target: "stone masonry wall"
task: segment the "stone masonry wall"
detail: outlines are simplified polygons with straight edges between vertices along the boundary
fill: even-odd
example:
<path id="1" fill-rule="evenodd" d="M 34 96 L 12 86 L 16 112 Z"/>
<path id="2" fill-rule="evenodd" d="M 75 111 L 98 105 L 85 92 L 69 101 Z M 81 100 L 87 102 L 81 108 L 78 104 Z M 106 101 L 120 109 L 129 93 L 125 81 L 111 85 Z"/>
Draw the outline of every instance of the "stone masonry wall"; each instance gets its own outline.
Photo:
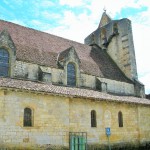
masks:
<path id="1" fill-rule="evenodd" d="M 114 93 L 122 95 L 134 95 L 134 85 L 132 84 L 127 83 L 123 82 L 121 82 L 117 81 L 104 78 L 99 78 L 100 81 L 103 82 L 107 83 L 107 92 Z"/>
<path id="2" fill-rule="evenodd" d="M 0 91 L 0 144 L 0 148 L 2 147 L 13 148 L 11 147 L 22 148 L 23 150 L 23 147 L 30 148 L 34 148 L 43 145 L 51 144 L 54 145 L 68 146 L 68 142 L 69 120 L 69 102 L 68 98 L 43 95 L 39 94 L 39 95 L 28 93 L 18 92 Z M 33 111 L 33 127 L 23 127 L 23 124 L 24 108 L 28 107 L 32 109 Z"/>
<path id="3" fill-rule="evenodd" d="M 111 134 L 112 132 L 110 139 L 111 144 L 117 143 L 130 142 L 138 142 L 139 138 L 137 114 L 137 109 L 136 105 L 132 105 L 115 103 L 104 102 L 92 101 L 88 101 L 88 102 L 84 100 L 82 101 L 79 99 L 72 99 L 70 105 L 70 110 L 74 110 L 70 112 L 70 131 L 75 132 L 87 132 L 88 134 L 88 144 L 107 144 L 107 137 L 105 134 L 105 130 L 106 126 L 111 128 Z M 95 110 L 96 111 L 97 123 L 97 127 L 91 127 L 91 110 Z M 123 127 L 119 127 L 118 124 L 118 112 L 122 110 L 124 123 Z M 146 138 L 150 140 L 150 136 Z"/>
<path id="4" fill-rule="evenodd" d="M 102 27 L 97 29 L 91 34 L 87 37 L 85 39 L 85 44 L 89 44 L 88 45 L 92 44 L 96 44 L 100 46 L 102 48 L 106 49 L 106 50 L 110 56 L 115 62 L 118 66 L 125 74 L 128 78 L 133 79 L 137 79 L 137 71 L 135 55 L 133 38 L 132 31 L 131 21 L 127 19 L 122 19 L 115 21 L 117 20 L 112 21 L 108 24 Z M 103 36 L 101 36 L 103 32 L 104 29 L 105 31 L 105 37 L 108 45 L 106 46 L 103 45 Z M 113 28 L 116 23 L 118 32 L 117 34 L 114 34 Z"/>
<path id="5" fill-rule="evenodd" d="M 60 96 L 46 95 L 41 93 L 37 94 L 28 92 L 10 91 L 6 91 L 0 90 L 0 147 L 11 148 L 13 147 L 22 149 L 27 148 L 37 149 L 37 147 L 49 145 L 63 146 L 68 147 L 69 145 L 69 132 L 87 132 L 87 137 L 88 145 L 101 144 L 107 144 L 107 138 L 105 134 L 105 127 L 111 127 L 111 133 L 110 142 L 112 145 L 118 143 L 132 143 L 137 144 L 146 142 L 150 141 L 150 111 L 149 106 L 140 105 L 132 104 L 119 103 L 104 101 L 98 101 L 87 99 L 73 98 L 69 98 Z M 32 108 L 33 112 L 33 127 L 23 127 L 23 114 L 26 107 Z M 91 110 L 95 110 L 97 119 L 97 127 L 91 127 Z M 118 112 L 121 111 L 123 115 L 123 127 L 118 127 Z"/>
<path id="6" fill-rule="evenodd" d="M 51 75 L 51 79 L 49 79 L 52 83 L 57 84 L 61 84 L 65 85 L 64 80 L 66 80 L 65 77 L 65 71 L 61 69 L 47 67 L 45 66 L 39 66 L 36 64 L 28 63 L 20 61 L 16 61 L 16 62 L 14 70 L 14 75 L 12 76 L 19 78 L 24 78 L 32 80 L 38 80 L 38 76 L 39 68 L 44 72 L 50 73 Z M 112 93 L 128 95 L 134 95 L 134 88 L 133 84 L 125 83 L 126 82 L 121 82 L 104 78 L 99 78 L 100 81 L 103 82 L 107 83 L 107 91 Z M 77 78 L 78 82 L 80 82 L 80 86 L 89 88 L 94 89 L 96 88 L 95 82 L 95 76 L 84 74 L 85 73 L 80 73 L 80 78 Z"/>

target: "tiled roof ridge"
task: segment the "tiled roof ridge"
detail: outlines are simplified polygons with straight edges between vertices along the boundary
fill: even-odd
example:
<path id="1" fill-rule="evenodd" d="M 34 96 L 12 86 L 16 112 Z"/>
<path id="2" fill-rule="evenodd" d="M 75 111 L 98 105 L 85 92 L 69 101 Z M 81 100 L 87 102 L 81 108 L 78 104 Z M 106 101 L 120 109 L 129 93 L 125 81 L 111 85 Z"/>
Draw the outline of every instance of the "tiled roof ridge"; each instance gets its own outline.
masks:
<path id="1" fill-rule="evenodd" d="M 84 46 L 91 47 L 89 45 L 82 43 L 72 40 L 66 38 L 56 35 L 50 33 L 40 30 L 29 27 L 28 27 L 21 25 L 18 24 L 10 21 L 5 21 L 7 20 L 0 19 L 0 22 L 4 22 L 15 25 L 16 26 L 27 29 L 28 31 L 28 29 L 31 30 L 42 33 L 43 34 L 48 34 L 49 36 L 53 36 L 64 40 L 73 42 L 81 45 L 86 45 Z M 6 29 L 7 31 L 7 28 Z"/>
<path id="2" fill-rule="evenodd" d="M 104 101 L 108 101 L 127 103 L 132 103 L 137 104 L 150 105 L 150 100 L 144 99 L 145 98 L 140 98 L 128 96 L 116 96 L 101 92 L 87 89 L 82 89 L 74 87 L 70 87 L 58 86 L 55 85 L 42 83 L 30 81 L 21 80 L 9 78 L 0 78 L 0 87 L 5 89 L 6 88 L 23 90 L 27 90 L 40 92 L 44 92 L 46 93 L 59 95 L 71 97 L 79 97 L 88 99 L 92 99 Z"/>

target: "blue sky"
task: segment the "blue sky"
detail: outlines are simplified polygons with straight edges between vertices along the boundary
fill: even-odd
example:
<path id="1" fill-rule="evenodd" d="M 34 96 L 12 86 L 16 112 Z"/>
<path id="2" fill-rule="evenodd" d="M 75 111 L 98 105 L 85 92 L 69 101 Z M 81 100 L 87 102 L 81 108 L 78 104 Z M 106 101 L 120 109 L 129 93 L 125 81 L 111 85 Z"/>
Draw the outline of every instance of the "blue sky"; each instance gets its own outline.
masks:
<path id="1" fill-rule="evenodd" d="M 85 37 L 97 28 L 103 11 L 104 7 L 106 8 L 108 14 L 114 19 L 128 18 L 132 21 L 132 25 L 134 42 L 136 57 L 137 61 L 137 65 L 139 80 L 145 84 L 146 93 L 150 93 L 150 61 L 149 57 L 150 51 L 149 39 L 150 31 L 150 0 L 113 0 L 115 1 L 109 0 L 0 0 L 0 19 L 16 23 L 21 25 L 39 30 L 53 34 L 83 43 Z"/>

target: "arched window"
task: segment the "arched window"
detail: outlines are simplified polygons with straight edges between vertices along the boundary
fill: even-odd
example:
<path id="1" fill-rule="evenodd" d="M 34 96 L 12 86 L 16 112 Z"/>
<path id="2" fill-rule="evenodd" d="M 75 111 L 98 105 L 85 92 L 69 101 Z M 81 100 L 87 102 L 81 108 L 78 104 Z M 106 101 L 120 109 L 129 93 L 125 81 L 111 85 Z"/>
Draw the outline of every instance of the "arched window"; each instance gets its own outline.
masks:
<path id="1" fill-rule="evenodd" d="M 106 45 L 107 41 L 106 32 L 105 28 L 102 28 L 101 32 L 101 36 L 102 44 L 105 45 Z"/>
<path id="2" fill-rule="evenodd" d="M 113 26 L 113 32 L 114 34 L 118 34 L 118 26 L 116 22 Z"/>
<path id="3" fill-rule="evenodd" d="M 95 36 L 93 32 L 91 37 L 92 41 L 91 39 L 92 43 L 96 43 L 94 42 L 96 41 Z"/>
<path id="4" fill-rule="evenodd" d="M 96 112 L 97 111 L 93 110 L 91 112 L 91 127 L 96 127 L 97 126 L 96 117 Z"/>
<path id="5" fill-rule="evenodd" d="M 9 72 L 9 55 L 8 51 L 4 49 L 0 49 L 0 76 L 8 76 Z"/>
<path id="6" fill-rule="evenodd" d="M 72 63 L 68 63 L 67 68 L 67 85 L 72 86 L 76 86 L 76 76 L 75 65 Z"/>
<path id="7" fill-rule="evenodd" d="M 24 125 L 25 127 L 29 127 L 33 125 L 32 122 L 32 110 L 29 108 L 25 108 L 24 111 Z"/>
<path id="8" fill-rule="evenodd" d="M 118 114 L 118 123 L 119 127 L 123 127 L 123 115 L 121 111 L 119 111 Z"/>

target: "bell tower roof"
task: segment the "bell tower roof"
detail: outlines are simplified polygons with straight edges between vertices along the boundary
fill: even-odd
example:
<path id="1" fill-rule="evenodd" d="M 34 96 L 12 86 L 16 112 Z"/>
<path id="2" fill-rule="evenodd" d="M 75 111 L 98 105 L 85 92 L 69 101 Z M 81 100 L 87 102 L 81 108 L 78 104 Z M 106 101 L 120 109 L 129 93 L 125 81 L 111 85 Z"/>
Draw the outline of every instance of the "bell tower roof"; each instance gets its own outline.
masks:
<path id="1" fill-rule="evenodd" d="M 106 25 L 107 24 L 112 21 L 112 20 L 109 15 L 107 15 L 105 8 L 101 18 L 98 28 L 99 28 Z"/>

